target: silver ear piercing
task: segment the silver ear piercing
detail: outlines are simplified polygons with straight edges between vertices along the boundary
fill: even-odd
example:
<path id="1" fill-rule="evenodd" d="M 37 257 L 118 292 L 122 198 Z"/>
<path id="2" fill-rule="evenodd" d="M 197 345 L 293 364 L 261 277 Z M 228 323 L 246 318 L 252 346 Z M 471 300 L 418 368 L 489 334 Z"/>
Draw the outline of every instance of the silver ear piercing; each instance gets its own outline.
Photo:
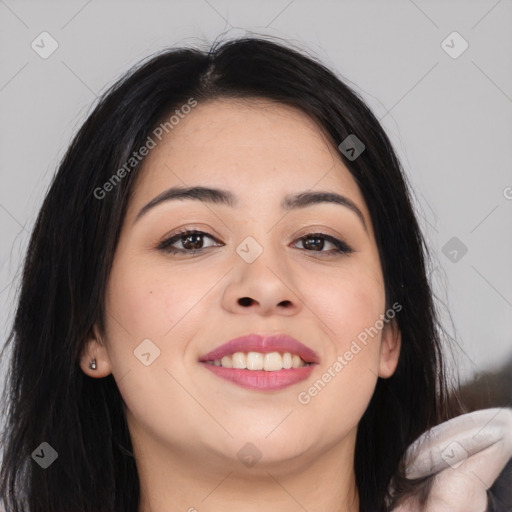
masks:
<path id="1" fill-rule="evenodd" d="M 89 368 L 95 370 L 97 367 L 96 363 L 96 359 L 93 359 L 89 364 Z"/>

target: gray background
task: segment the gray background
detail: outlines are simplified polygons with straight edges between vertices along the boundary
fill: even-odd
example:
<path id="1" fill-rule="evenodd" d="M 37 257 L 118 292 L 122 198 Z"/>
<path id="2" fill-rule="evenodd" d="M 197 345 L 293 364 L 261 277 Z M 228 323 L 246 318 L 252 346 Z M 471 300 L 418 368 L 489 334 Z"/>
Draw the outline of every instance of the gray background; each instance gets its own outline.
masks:
<path id="1" fill-rule="evenodd" d="M 211 42 L 224 32 L 226 39 L 251 32 L 281 37 L 311 52 L 356 88 L 381 120 L 394 145 L 413 186 L 422 226 L 435 258 L 431 270 L 441 308 L 446 302 L 454 322 L 443 312 L 446 327 L 461 345 L 452 364 L 465 379 L 484 369 L 493 371 L 512 356 L 512 147 L 512 1 L 322 1 L 286 0 L 257 2 L 217 0 L 122 2 L 89 0 L 59 2 L 0 0 L 0 152 L 0 220 L 1 230 L 0 277 L 1 341 L 3 345 L 13 313 L 21 259 L 48 183 L 71 138 L 88 113 L 97 95 L 140 59 L 166 46 Z M 455 30 L 470 44 L 465 52 L 453 59 L 441 43 Z M 58 49 L 45 60 L 30 47 L 33 41 L 42 46 L 40 35 L 45 30 L 58 42 Z M 452 52 L 462 49 L 460 39 L 447 38 Z M 462 242 L 468 251 L 463 256 L 459 246 Z M 455 246 L 445 245 L 456 236 Z"/>

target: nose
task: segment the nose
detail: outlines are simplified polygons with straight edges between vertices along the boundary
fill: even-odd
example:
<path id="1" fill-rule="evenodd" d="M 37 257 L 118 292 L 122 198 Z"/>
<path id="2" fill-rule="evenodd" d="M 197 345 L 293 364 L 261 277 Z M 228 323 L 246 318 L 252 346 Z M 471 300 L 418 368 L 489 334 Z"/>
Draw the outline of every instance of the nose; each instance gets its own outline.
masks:
<path id="1" fill-rule="evenodd" d="M 283 315 L 289 316 L 297 314 L 302 308 L 302 302 L 295 291 L 296 287 L 290 271 L 277 254 L 271 254 L 271 250 L 265 250 L 255 261 L 248 263 L 240 258 L 236 263 L 236 268 L 230 274 L 230 280 L 225 289 L 223 299 L 223 305 L 228 311 L 239 314 L 252 314 L 256 313 L 262 316 Z"/>

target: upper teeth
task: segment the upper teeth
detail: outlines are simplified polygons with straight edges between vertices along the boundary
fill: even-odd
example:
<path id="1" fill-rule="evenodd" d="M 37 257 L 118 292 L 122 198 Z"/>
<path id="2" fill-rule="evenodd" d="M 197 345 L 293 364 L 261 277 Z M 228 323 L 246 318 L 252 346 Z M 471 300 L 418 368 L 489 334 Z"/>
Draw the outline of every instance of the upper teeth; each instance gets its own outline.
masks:
<path id="1" fill-rule="evenodd" d="M 237 352 L 233 354 L 224 356 L 220 359 L 212 361 L 208 361 L 208 363 L 227 368 L 274 371 L 285 369 L 304 367 L 308 364 L 297 355 L 287 352 L 282 354 L 278 352 L 265 353 L 253 352 L 244 353 L 242 352 Z"/>

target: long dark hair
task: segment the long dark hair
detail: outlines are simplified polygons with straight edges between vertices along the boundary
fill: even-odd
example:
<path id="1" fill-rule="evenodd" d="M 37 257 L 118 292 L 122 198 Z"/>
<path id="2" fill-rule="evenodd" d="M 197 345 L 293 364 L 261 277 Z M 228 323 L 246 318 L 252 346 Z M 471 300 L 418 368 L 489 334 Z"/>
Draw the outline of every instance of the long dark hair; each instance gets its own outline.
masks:
<path id="1" fill-rule="evenodd" d="M 194 97 L 197 102 L 224 97 L 261 97 L 298 108 L 316 121 L 336 148 L 351 133 L 364 143 L 366 149 L 355 161 L 339 154 L 360 188 L 370 212 L 384 276 L 387 307 L 396 302 L 403 306 L 396 318 L 402 334 L 402 346 L 397 371 L 388 379 L 379 378 L 373 397 L 358 426 L 354 465 L 362 512 L 387 511 L 404 493 L 414 491 L 405 480 L 402 460 L 406 447 L 427 429 L 448 418 L 447 385 L 441 342 L 441 332 L 427 273 L 428 251 L 414 214 L 409 187 L 394 150 L 381 125 L 360 97 L 314 58 L 283 43 L 254 37 L 214 43 L 207 51 L 196 48 L 168 49 L 147 59 L 116 82 L 101 98 L 75 137 L 63 159 L 47 193 L 28 246 L 13 327 L 4 350 L 12 344 L 5 397 L 6 426 L 2 433 L 4 452 L 0 488 L 9 512 L 137 512 L 140 494 L 139 481 L 120 394 L 112 375 L 98 380 L 85 375 L 79 365 L 80 355 L 93 324 L 105 329 L 104 293 L 132 186 L 141 164 L 135 165 L 101 200 L 97 193 L 142 145 L 161 120 Z M 60 461 L 43 470 L 30 456 L 45 441 L 56 450 Z M 389 496 L 390 481 L 397 495 Z"/>

